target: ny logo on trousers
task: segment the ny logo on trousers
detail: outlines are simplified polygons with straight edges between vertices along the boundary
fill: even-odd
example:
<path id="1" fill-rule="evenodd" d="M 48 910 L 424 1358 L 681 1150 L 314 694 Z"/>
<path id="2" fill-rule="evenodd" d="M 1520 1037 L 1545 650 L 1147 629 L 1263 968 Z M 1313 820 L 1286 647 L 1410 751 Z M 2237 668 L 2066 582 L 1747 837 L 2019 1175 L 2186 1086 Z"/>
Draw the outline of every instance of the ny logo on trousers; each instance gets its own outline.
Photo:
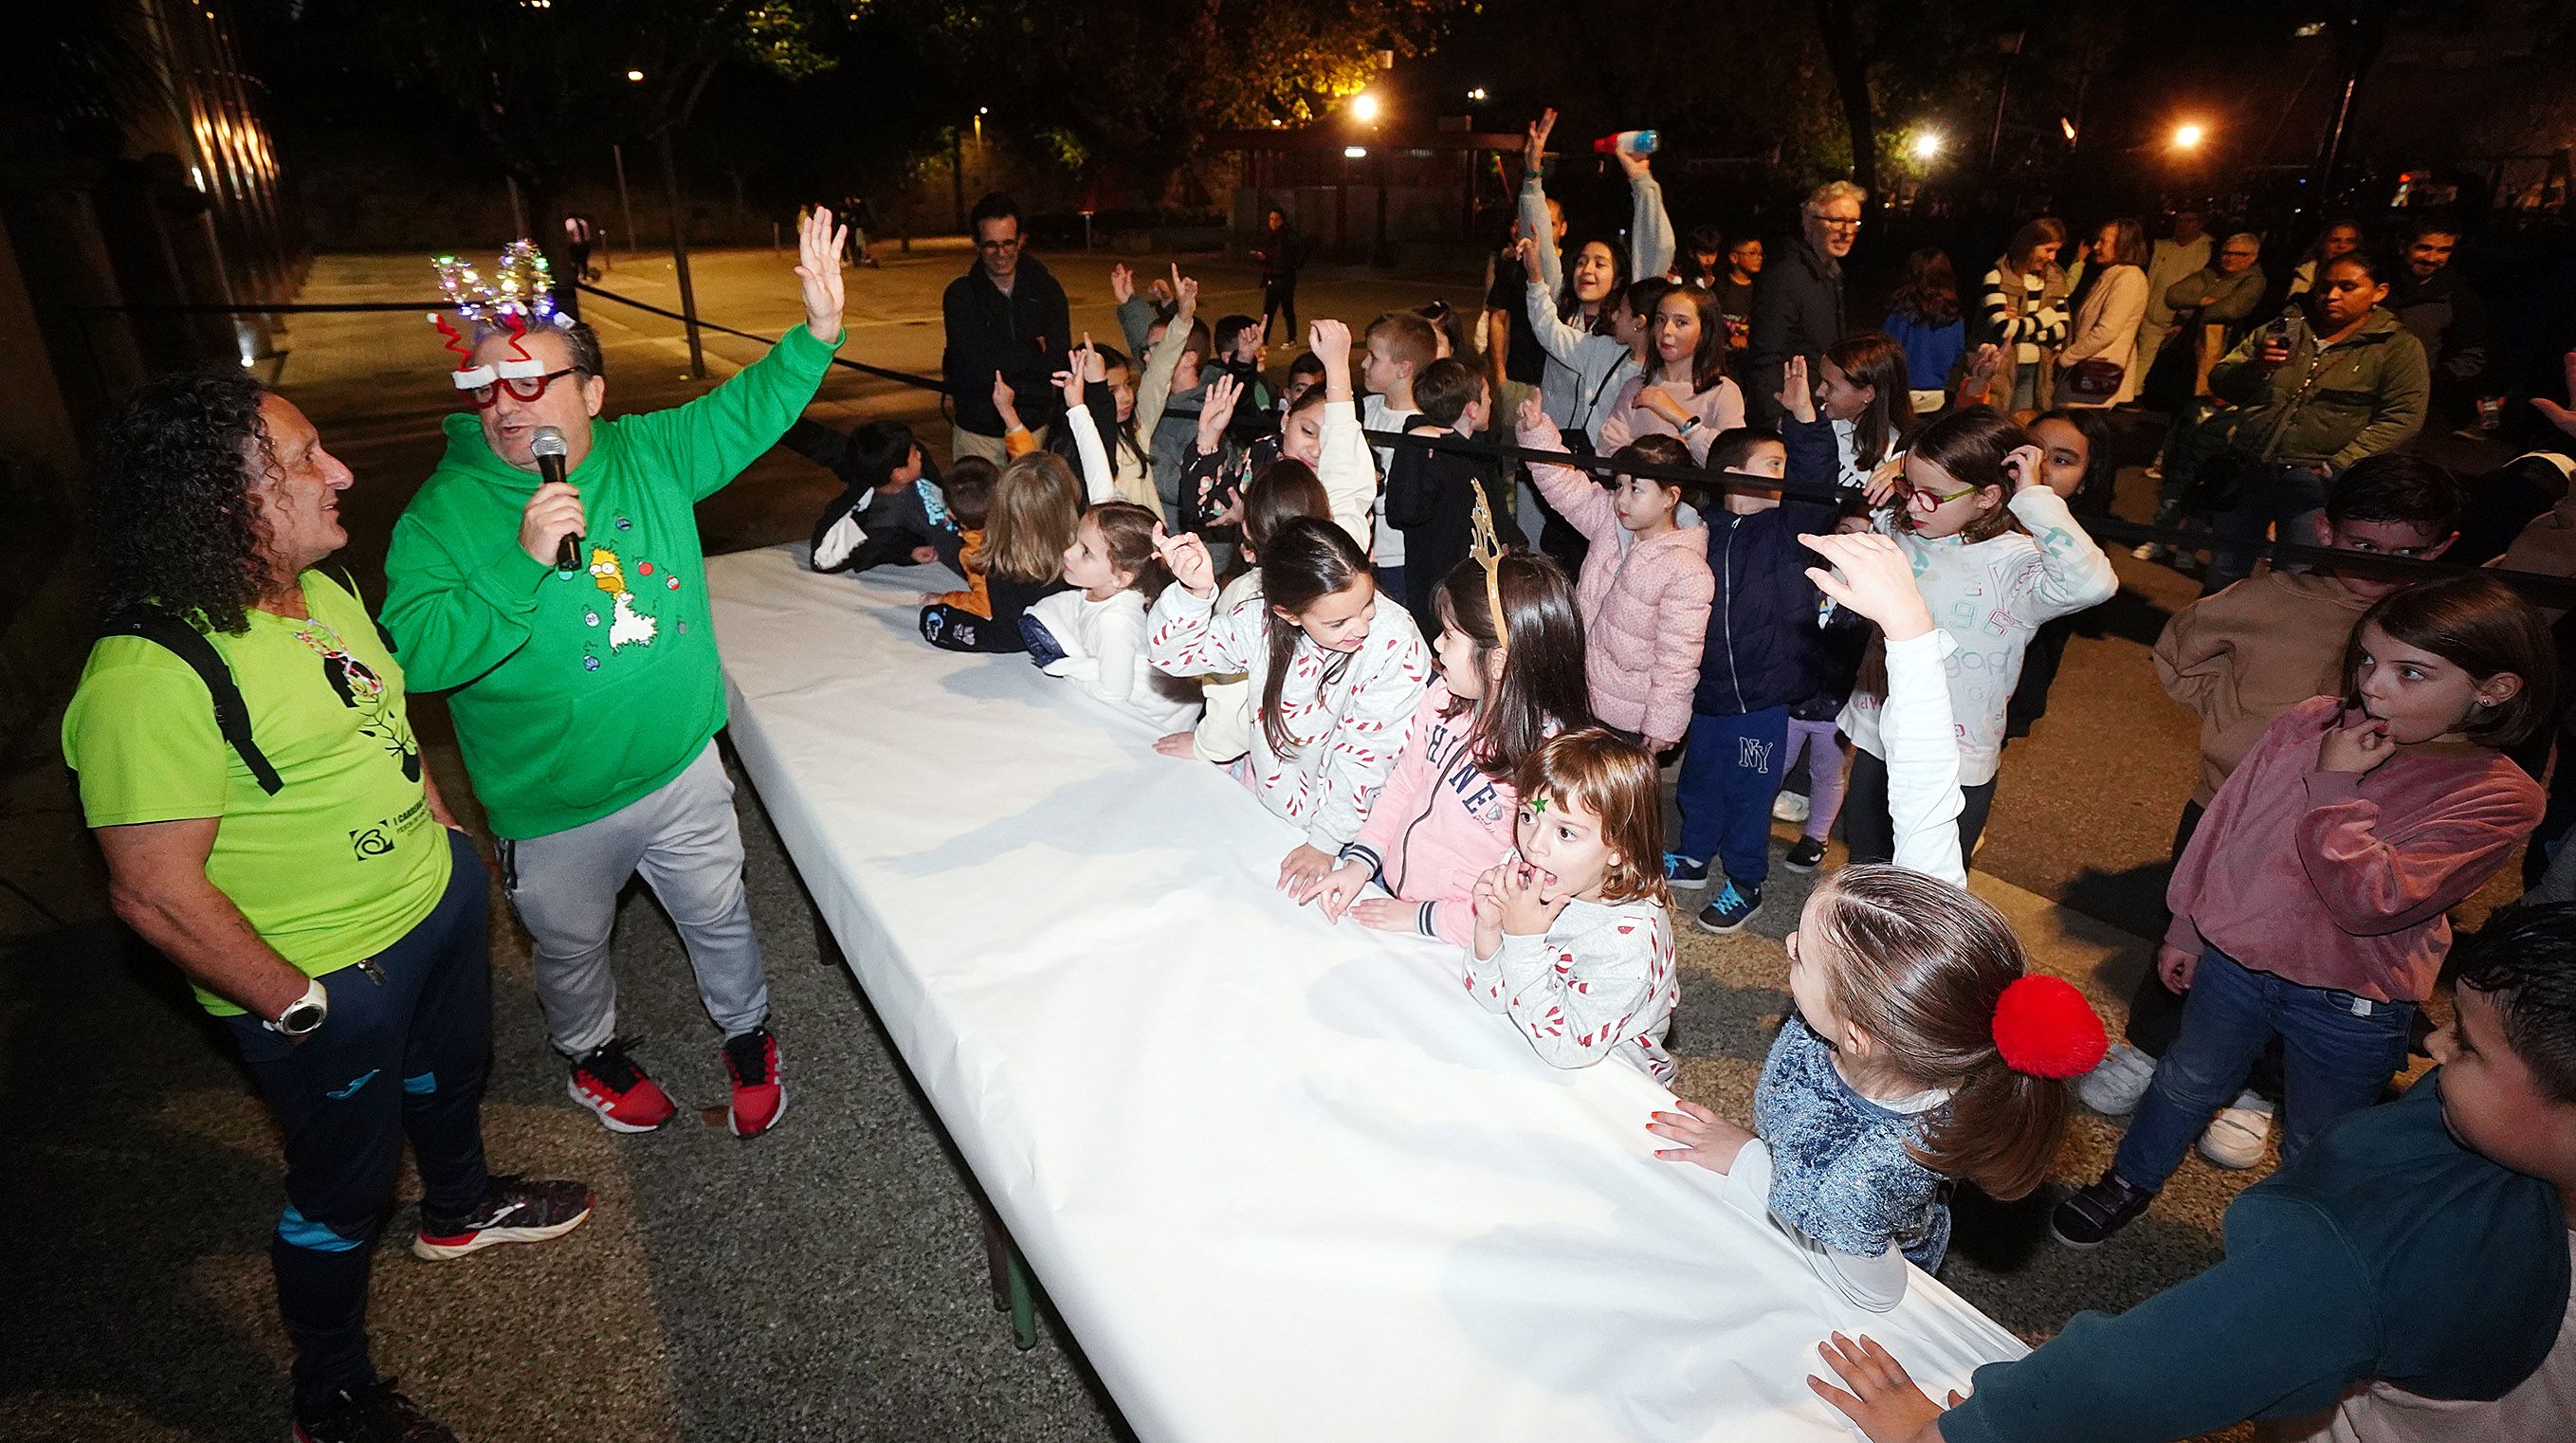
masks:
<path id="1" fill-rule="evenodd" d="M 1767 774 L 1771 769 L 1772 756 L 1777 744 L 1766 740 L 1752 737 L 1738 737 L 1739 753 L 1738 764 L 1740 768 Z"/>

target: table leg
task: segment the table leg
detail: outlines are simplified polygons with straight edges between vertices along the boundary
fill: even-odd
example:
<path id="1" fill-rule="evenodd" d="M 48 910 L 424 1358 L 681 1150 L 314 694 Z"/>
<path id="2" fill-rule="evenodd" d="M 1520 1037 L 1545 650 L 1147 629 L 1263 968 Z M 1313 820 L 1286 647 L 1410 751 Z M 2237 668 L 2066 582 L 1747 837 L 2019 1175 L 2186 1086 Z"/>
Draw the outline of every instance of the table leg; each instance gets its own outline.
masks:
<path id="1" fill-rule="evenodd" d="M 1023 1351 L 1033 1348 L 1037 1340 L 1035 1296 L 1024 1260 L 990 1202 L 979 1195 L 977 1200 L 980 1213 L 996 1310 L 1011 1314 L 1015 1345 Z"/>
<path id="2" fill-rule="evenodd" d="M 818 957 L 825 966 L 838 970 L 846 970 L 846 958 L 820 909 L 809 900 L 809 909 Z"/>

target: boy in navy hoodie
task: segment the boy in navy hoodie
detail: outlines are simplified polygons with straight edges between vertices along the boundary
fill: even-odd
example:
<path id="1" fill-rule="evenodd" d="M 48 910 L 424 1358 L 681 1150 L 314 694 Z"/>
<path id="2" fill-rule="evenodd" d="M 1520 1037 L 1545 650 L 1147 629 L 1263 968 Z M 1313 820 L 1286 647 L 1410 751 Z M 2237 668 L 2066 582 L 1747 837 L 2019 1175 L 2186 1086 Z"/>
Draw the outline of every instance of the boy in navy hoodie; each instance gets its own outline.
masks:
<path id="1" fill-rule="evenodd" d="M 961 535 L 949 517 L 937 478 L 908 427 L 893 421 L 869 422 L 846 435 L 811 420 L 798 420 L 782 438 L 785 445 L 834 471 L 846 488 L 824 511 L 813 530 L 810 566 L 818 572 L 862 572 L 878 565 L 943 563 L 960 572 Z"/>
<path id="2" fill-rule="evenodd" d="M 1668 885 L 1692 891 L 1709 884 L 1712 854 L 1722 866 L 1727 881 L 1694 920 L 1705 931 L 1728 934 L 1742 928 L 1758 908 L 1770 865 L 1770 809 L 1782 779 L 1789 709 L 1817 691 L 1815 644 L 1818 597 L 1805 572 L 1813 557 L 1795 538 L 1832 529 L 1835 503 L 1767 490 L 1762 483 L 1781 479 L 1811 487 L 1830 487 L 1840 468 L 1830 423 L 1817 419 L 1800 358 L 1791 359 L 1781 398 L 1785 408 L 1780 435 L 1739 427 L 1712 440 L 1708 466 L 1746 476 L 1748 487 L 1732 490 L 1704 518 L 1710 567 L 1717 580 L 1677 796 L 1682 821 L 1677 850 L 1664 858 Z"/>

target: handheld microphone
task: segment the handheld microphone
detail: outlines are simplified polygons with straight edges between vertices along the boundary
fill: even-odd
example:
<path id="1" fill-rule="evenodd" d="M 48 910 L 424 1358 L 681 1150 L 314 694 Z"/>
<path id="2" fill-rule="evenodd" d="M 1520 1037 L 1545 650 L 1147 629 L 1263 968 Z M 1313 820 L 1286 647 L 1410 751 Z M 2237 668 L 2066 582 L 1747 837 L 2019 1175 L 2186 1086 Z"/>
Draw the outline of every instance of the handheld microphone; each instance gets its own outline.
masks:
<path id="1" fill-rule="evenodd" d="M 550 426 L 536 428 L 530 444 L 531 453 L 537 462 L 542 482 L 557 483 L 565 481 L 568 446 L 560 430 Z M 559 570 L 568 572 L 579 569 L 579 536 L 568 534 L 561 539 L 556 565 Z"/>

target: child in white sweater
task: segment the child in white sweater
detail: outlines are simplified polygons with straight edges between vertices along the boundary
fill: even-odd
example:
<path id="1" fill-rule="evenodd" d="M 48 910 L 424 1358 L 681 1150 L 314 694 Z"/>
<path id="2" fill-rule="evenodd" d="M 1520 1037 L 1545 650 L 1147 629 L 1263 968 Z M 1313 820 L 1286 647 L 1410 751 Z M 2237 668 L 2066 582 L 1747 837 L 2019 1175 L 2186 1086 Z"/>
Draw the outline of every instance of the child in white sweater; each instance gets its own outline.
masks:
<path id="1" fill-rule="evenodd" d="M 1157 537 L 1157 545 L 1178 583 L 1166 589 L 1148 617 L 1148 655 L 1153 666 L 1176 676 L 1242 673 L 1255 689 L 1249 750 L 1233 772 L 1273 813 L 1305 829 L 1305 839 L 1284 858 L 1277 885 L 1303 901 L 1317 888 L 1356 833 L 1393 762 L 1430 678 L 1427 650 L 1409 613 L 1377 598 L 1365 550 L 1332 522 L 1299 517 L 1283 525 L 1262 552 L 1262 591 L 1218 615 L 1214 570 L 1206 546 L 1199 536 Z"/>
<path id="2" fill-rule="evenodd" d="M 1032 661 L 1051 676 L 1075 681 L 1087 695 L 1165 728 L 1183 723 L 1195 712 L 1195 701 L 1144 663 L 1145 606 L 1168 586 L 1171 576 L 1153 546 L 1159 522 L 1152 512 L 1134 503 L 1115 501 L 1097 504 L 1082 516 L 1074 540 L 1064 553 L 1063 578 L 1068 587 L 1029 606 L 1020 623 Z"/>
<path id="3" fill-rule="evenodd" d="M 1906 554 L 1934 622 L 1957 646 L 1945 662 L 1960 745 L 1961 848 L 1972 855 L 1991 801 L 2007 714 L 2028 642 L 2043 622 L 2099 604 L 2116 593 L 2118 581 L 2107 558 L 2044 479 L 2042 449 L 2025 428 L 1983 409 L 1947 414 L 1918 433 L 1900 468 L 1884 469 L 1869 482 L 1875 529 L 1894 538 Z M 1839 720 L 1856 751 L 1842 816 L 1853 862 L 1886 862 L 1894 856 L 1886 757 L 1879 730 L 1884 668 L 1874 652 Z"/>
<path id="4" fill-rule="evenodd" d="M 1464 986 L 1481 1006 L 1509 1017 L 1547 1063 L 1578 1068 L 1615 1056 L 1668 1085 L 1676 1073 L 1663 1043 L 1679 999 L 1674 944 L 1661 868 L 1663 829 L 1658 768 L 1646 752 L 1596 726 L 1554 736 L 1524 760 L 1514 776 L 1519 799 L 1514 848 L 1474 884 L 1474 934 L 1464 952 Z"/>

